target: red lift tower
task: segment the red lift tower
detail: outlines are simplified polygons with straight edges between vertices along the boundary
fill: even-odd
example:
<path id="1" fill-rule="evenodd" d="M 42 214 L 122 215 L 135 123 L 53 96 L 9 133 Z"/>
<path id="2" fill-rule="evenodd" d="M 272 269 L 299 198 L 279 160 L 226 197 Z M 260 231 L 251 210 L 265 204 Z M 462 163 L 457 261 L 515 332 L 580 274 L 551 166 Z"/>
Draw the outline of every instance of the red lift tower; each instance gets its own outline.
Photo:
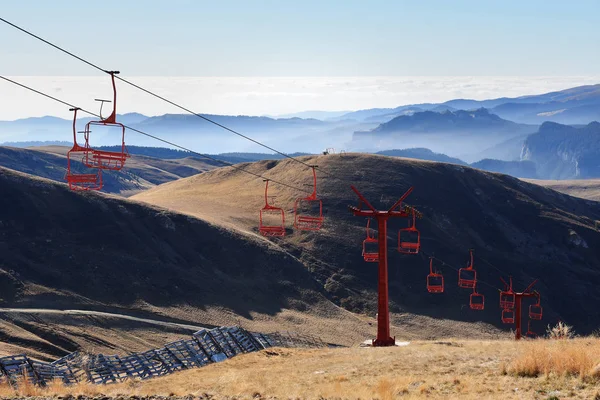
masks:
<path id="1" fill-rule="evenodd" d="M 535 304 L 530 306 L 529 311 L 529 319 L 539 320 L 542 319 L 542 309 L 540 303 L 540 294 L 536 291 L 532 291 L 533 286 L 537 283 L 537 279 L 532 282 L 523 292 L 514 292 L 512 285 L 512 277 L 509 277 L 509 284 L 503 279 L 501 279 L 505 286 L 505 290 L 500 292 L 500 307 L 503 309 L 502 314 L 502 319 L 503 323 L 515 324 L 515 340 L 520 340 L 522 336 L 522 298 L 534 298 L 537 300 Z M 529 324 L 528 326 L 528 333 L 530 333 Z"/>
<path id="2" fill-rule="evenodd" d="M 378 269 L 378 318 L 377 337 L 373 342 L 373 346 L 395 346 L 395 338 L 390 337 L 389 314 L 388 280 L 387 235 L 387 222 L 389 218 L 405 218 L 413 216 L 414 210 L 406 209 L 401 208 L 402 203 L 413 190 L 412 186 L 388 211 L 379 211 L 374 208 L 354 186 L 351 186 L 352 190 L 356 193 L 359 198 L 359 207 L 349 206 L 355 216 L 360 216 L 373 218 L 377 220 L 378 224 L 378 260 L 379 264 Z M 363 210 L 362 205 L 364 205 L 369 209 Z M 417 253 L 419 244 L 417 241 Z"/>

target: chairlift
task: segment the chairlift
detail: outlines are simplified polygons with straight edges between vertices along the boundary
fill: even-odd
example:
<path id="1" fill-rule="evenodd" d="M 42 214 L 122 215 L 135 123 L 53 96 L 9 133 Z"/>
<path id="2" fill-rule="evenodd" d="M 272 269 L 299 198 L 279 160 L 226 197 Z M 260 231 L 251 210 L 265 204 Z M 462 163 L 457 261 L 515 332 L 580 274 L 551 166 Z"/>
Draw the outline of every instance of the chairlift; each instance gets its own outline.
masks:
<path id="1" fill-rule="evenodd" d="M 81 156 L 81 161 L 87 157 L 92 150 L 87 147 L 80 146 L 77 142 L 77 136 L 76 126 L 77 112 L 80 108 L 72 108 L 69 110 L 74 112 L 73 123 L 73 146 L 67 153 L 67 171 L 65 177 L 70 189 L 76 191 L 101 190 L 103 186 L 102 171 L 98 169 L 95 173 L 89 173 L 83 174 L 74 172 L 71 163 L 76 157 Z"/>
<path id="2" fill-rule="evenodd" d="M 294 206 L 294 212 L 295 216 L 294 223 L 294 228 L 305 231 L 316 231 L 321 229 L 324 220 L 322 202 L 317 196 L 316 166 L 311 166 L 313 174 L 313 191 L 311 195 L 307 197 L 297 199 Z"/>
<path id="3" fill-rule="evenodd" d="M 430 263 L 429 267 L 430 271 L 427 277 L 427 289 L 429 293 L 444 293 L 444 280 L 443 275 L 438 272 L 439 271 L 433 272 L 433 257 L 430 257 Z"/>
<path id="4" fill-rule="evenodd" d="M 539 295 L 538 295 L 536 304 L 530 305 L 529 310 L 529 318 L 533 320 L 542 320 L 543 310 L 540 303 L 540 299 Z"/>
<path id="5" fill-rule="evenodd" d="M 474 264 L 473 259 L 473 250 L 471 249 L 469 250 L 470 256 L 470 261 L 467 267 L 459 269 L 458 280 L 458 286 L 462 288 L 474 288 L 476 285 L 476 272 L 473 268 Z"/>
<path id="6" fill-rule="evenodd" d="M 509 310 L 514 309 L 516 298 L 515 294 L 512 287 L 512 277 L 510 277 L 510 284 L 507 286 L 505 282 L 505 290 L 500 292 L 500 308 Z"/>
<path id="7" fill-rule="evenodd" d="M 269 237 L 281 237 L 286 235 L 285 227 L 285 214 L 283 209 L 269 204 L 268 197 L 268 190 L 269 180 L 266 178 L 265 193 L 265 204 L 259 213 L 259 233 L 264 236 Z"/>
<path id="8" fill-rule="evenodd" d="M 484 295 L 477 292 L 476 287 L 475 285 L 473 288 L 473 292 L 470 296 L 470 308 L 474 310 L 483 310 L 484 308 L 485 300 Z"/>
<path id="9" fill-rule="evenodd" d="M 130 156 L 125 145 L 125 127 L 123 124 L 116 122 L 116 104 L 117 96 L 115 80 L 115 76 L 120 71 L 107 71 L 111 76 L 113 91 L 113 109 L 111 114 L 105 118 L 102 117 L 102 107 L 105 102 L 112 102 L 108 100 L 94 99 L 101 102 L 100 115 L 100 121 L 91 121 L 86 124 L 84 133 L 86 142 L 86 147 L 91 148 L 89 140 L 90 140 L 91 126 L 115 127 L 119 129 L 121 138 L 120 145 L 121 151 L 108 151 L 92 149 L 84 158 L 84 164 L 89 167 L 110 170 L 121 170 L 124 166 L 127 158 Z"/>
<path id="10" fill-rule="evenodd" d="M 366 231 L 367 237 L 363 242 L 363 246 L 362 255 L 366 262 L 379 262 L 379 243 L 378 239 L 371 235 L 370 228 L 370 224 L 371 220 L 368 218 L 367 223 Z"/>
<path id="11" fill-rule="evenodd" d="M 416 228 L 416 212 L 414 208 L 411 208 L 412 218 L 412 225 L 409 220 L 409 228 L 400 229 L 398 236 L 398 252 L 405 254 L 417 254 L 420 249 L 420 232 Z"/>
<path id="12" fill-rule="evenodd" d="M 515 321 L 515 313 L 513 309 L 503 309 L 502 312 L 502 323 L 507 324 L 513 324 Z"/>

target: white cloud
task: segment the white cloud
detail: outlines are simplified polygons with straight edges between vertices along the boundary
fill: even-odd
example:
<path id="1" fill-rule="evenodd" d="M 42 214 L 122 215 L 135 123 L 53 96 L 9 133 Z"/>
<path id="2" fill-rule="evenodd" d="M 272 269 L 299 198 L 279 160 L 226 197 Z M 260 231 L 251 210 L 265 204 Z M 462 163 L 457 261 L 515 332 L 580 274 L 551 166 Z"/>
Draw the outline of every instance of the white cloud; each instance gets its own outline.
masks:
<path id="1" fill-rule="evenodd" d="M 440 102 L 456 98 L 486 99 L 506 96 L 510 97 L 547 92 L 582 85 L 600 83 L 600 76 L 559 77 L 476 77 L 249 77 L 132 77 L 127 79 L 197 112 L 215 114 L 277 115 L 307 110 L 352 110 L 380 107 L 394 107 L 405 104 L 427 102 Z M 26 76 L 13 79 L 83 108 L 98 110 L 93 98 L 110 98 L 112 93 L 108 77 L 52 77 Z M 68 107 L 62 105 L 4 81 L 0 80 L 0 120 L 11 120 L 32 116 L 54 115 L 69 118 Z M 167 113 L 183 113 L 183 111 L 121 82 L 117 82 L 119 90 L 118 109 L 119 113 L 140 112 L 147 115 L 159 115 Z"/>

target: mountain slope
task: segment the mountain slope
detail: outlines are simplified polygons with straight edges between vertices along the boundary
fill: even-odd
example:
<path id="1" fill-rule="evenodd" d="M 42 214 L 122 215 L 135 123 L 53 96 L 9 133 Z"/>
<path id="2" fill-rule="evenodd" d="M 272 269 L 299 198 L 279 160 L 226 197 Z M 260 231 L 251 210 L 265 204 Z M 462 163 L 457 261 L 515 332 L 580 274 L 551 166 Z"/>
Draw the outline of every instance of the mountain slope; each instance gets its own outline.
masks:
<path id="1" fill-rule="evenodd" d="M 369 318 L 353 315 L 335 306 L 324 297 L 319 286 L 296 258 L 265 241 L 220 228 L 195 218 L 96 193 L 79 194 L 71 191 L 65 186 L 0 167 L 0 307 L 98 310 L 204 326 L 239 324 L 258 331 L 293 330 L 322 336 L 327 341 L 349 344 L 358 342 L 369 336 Z M 51 335 L 53 325 L 46 325 L 43 335 L 51 343 L 58 345 L 62 339 Z M 12 340 L 13 331 L 0 325 L 0 336 Z M 28 330 L 38 334 L 36 325 L 20 323 Z M 122 336 L 128 331 L 126 326 L 120 329 L 114 328 Z M 86 328 L 91 335 L 96 329 L 93 323 Z"/>
<path id="2" fill-rule="evenodd" d="M 493 159 L 484 159 L 471 164 L 471 167 L 481 169 L 486 171 L 502 173 L 505 174 L 520 178 L 536 178 L 537 176 L 536 167 L 534 163 L 530 161 L 505 161 Z"/>
<path id="3" fill-rule="evenodd" d="M 566 180 L 551 180 L 529 179 L 524 179 L 525 181 L 561 192 L 572 196 L 595 201 L 600 201 L 600 179 L 588 179 Z"/>
<path id="4" fill-rule="evenodd" d="M 421 256 L 401 256 L 390 247 L 390 291 L 394 321 L 399 324 L 412 324 L 415 315 L 464 321 L 483 321 L 500 326 L 500 318 L 496 288 L 501 286 L 500 277 L 515 276 L 520 290 L 534 278 L 541 279 L 537 287 L 542 293 L 546 316 L 544 323 L 554 322 L 559 318 L 574 324 L 581 333 L 598 327 L 600 313 L 595 306 L 600 300 L 600 296 L 594 288 L 600 281 L 600 236 L 594 228 L 594 220 L 600 219 L 600 204 L 593 204 L 506 176 L 455 165 L 371 155 L 348 154 L 343 156 L 300 157 L 305 163 L 318 165 L 323 172 L 319 174 L 319 192 L 324 201 L 325 228 L 315 233 L 295 233 L 274 243 L 302 259 L 333 300 L 350 310 L 374 314 L 376 309 L 376 266 L 363 262 L 360 254 L 366 220 L 353 217 L 346 207 L 357 202 L 350 188 L 353 183 L 377 207 L 389 207 L 410 185 L 416 188 L 407 201 L 418 206 L 426 218 L 419 221 L 425 253 L 435 255 L 453 266 L 464 266 L 470 247 L 476 248 L 476 261 L 481 279 L 493 285 L 480 287 L 490 303 L 481 314 L 468 309 L 468 292 L 455 287 L 456 272 L 444 266 L 439 266 L 447 278 L 447 293 L 439 296 L 428 294 L 424 287 L 428 260 Z M 226 168 L 164 184 L 133 198 L 199 216 L 217 224 L 246 232 L 257 232 L 258 211 L 263 205 L 263 183 L 260 179 Z M 306 168 L 290 160 L 243 164 L 249 170 L 297 187 L 310 186 L 311 174 Z M 289 227 L 293 201 L 301 192 L 273 184 L 270 194 L 277 196 L 275 203 L 286 210 Z M 396 241 L 396 232 L 405 222 L 390 222 L 390 246 Z M 501 273 L 481 259 L 501 269 Z M 569 296 L 556 295 L 567 291 Z"/>
<path id="5" fill-rule="evenodd" d="M 409 158 L 423 160 L 435 161 L 439 162 L 452 163 L 460 165 L 467 165 L 465 162 L 457 158 L 450 157 L 444 154 L 439 153 L 435 153 L 428 149 L 424 148 L 413 148 L 409 149 L 402 149 L 386 150 L 375 153 L 381 155 L 388 156 Z"/>
<path id="6" fill-rule="evenodd" d="M 203 172 L 215 168 L 215 166 L 202 160 L 190 157 L 179 159 L 165 160 L 138 155 L 133 155 L 127 162 L 126 167 L 120 171 L 104 171 L 103 176 L 104 185 L 103 192 L 115 193 L 127 196 L 162 183 Z M 66 173 L 66 154 L 69 148 L 62 146 L 48 146 L 31 149 L 27 149 L 4 147 L 0 147 L 0 166 L 60 182 L 65 182 L 64 177 Z M 83 171 L 81 163 L 77 162 L 74 167 Z"/>

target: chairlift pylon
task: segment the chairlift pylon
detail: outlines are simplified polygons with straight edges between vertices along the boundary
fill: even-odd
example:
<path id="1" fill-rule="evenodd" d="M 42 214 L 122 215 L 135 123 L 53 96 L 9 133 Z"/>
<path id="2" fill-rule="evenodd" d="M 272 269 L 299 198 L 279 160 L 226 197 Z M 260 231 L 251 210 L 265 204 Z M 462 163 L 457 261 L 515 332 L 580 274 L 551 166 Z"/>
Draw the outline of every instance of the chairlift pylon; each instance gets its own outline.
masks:
<path id="1" fill-rule="evenodd" d="M 81 163 L 85 159 L 92 150 L 88 147 L 80 146 L 77 141 L 76 121 L 79 108 L 72 108 L 69 110 L 74 112 L 73 117 L 73 146 L 67 153 L 67 169 L 65 177 L 70 189 L 76 191 L 101 190 L 103 186 L 102 171 L 97 169 L 96 173 L 86 173 L 88 174 L 75 173 L 73 169 L 72 162 L 77 155 L 82 155 Z"/>
<path id="2" fill-rule="evenodd" d="M 444 293 L 444 280 L 443 275 L 436 271 L 435 273 L 433 270 L 433 257 L 430 257 L 429 272 L 427 279 L 427 289 L 429 293 Z"/>
<path id="3" fill-rule="evenodd" d="M 465 268 L 460 268 L 458 275 L 458 286 L 462 288 L 475 288 L 477 280 L 476 277 L 476 270 L 474 270 L 474 264 L 473 249 L 469 249 L 470 257 L 469 265 Z"/>
<path id="4" fill-rule="evenodd" d="M 378 238 L 371 236 L 371 232 L 370 225 L 371 220 L 370 217 L 367 221 L 366 234 L 366 238 L 363 242 L 363 247 L 362 254 L 364 261 L 369 262 L 379 262 L 379 251 L 378 244 L 379 246 Z"/>
<path id="5" fill-rule="evenodd" d="M 125 145 L 125 129 L 124 125 L 116 121 L 116 114 L 117 94 L 115 80 L 115 76 L 120 71 L 107 71 L 111 76 L 113 91 L 113 109 L 111 114 L 106 118 L 102 118 L 98 121 L 91 121 L 86 124 L 84 133 L 85 135 L 86 147 L 91 149 L 90 140 L 91 126 L 118 127 L 121 135 L 120 151 L 109 151 L 92 149 L 84 158 L 84 164 L 90 168 L 96 168 L 110 170 L 121 170 L 124 166 L 127 158 L 130 156 Z M 101 102 L 101 110 L 104 103 L 111 101 L 95 99 Z"/>
<path id="6" fill-rule="evenodd" d="M 420 249 L 420 231 L 416 227 L 416 213 L 415 209 L 411 207 L 412 219 L 412 224 L 409 219 L 409 228 L 400 229 L 398 235 L 398 252 L 405 254 L 415 254 L 419 253 Z"/>
<path id="7" fill-rule="evenodd" d="M 308 231 L 316 231 L 321 229 L 324 220 L 323 213 L 322 201 L 317 198 L 317 187 L 316 170 L 317 166 L 311 166 L 313 174 L 313 191 L 310 196 L 297 199 L 294 206 L 294 228 L 299 230 Z"/>
<path id="8" fill-rule="evenodd" d="M 269 204 L 268 197 L 268 192 L 269 180 L 265 178 L 265 205 L 259 212 L 259 233 L 264 236 L 269 237 L 281 237 L 286 235 L 285 227 L 285 214 L 283 209 Z M 266 219 L 272 220 L 276 219 L 279 221 L 277 224 L 266 222 Z"/>

